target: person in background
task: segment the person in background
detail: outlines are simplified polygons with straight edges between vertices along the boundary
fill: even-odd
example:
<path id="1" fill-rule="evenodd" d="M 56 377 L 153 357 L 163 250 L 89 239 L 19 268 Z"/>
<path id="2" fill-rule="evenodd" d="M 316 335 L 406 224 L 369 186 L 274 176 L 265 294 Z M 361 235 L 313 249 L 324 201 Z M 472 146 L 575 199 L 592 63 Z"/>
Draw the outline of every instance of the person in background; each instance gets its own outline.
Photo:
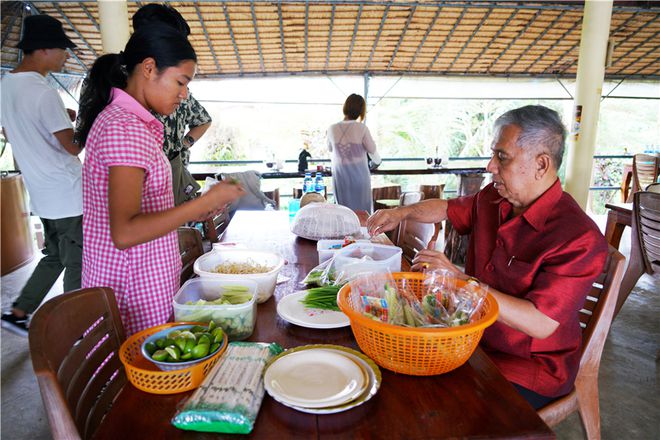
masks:
<path id="1" fill-rule="evenodd" d="M 451 263 L 443 253 L 431 250 L 421 250 L 413 260 L 413 270 L 444 269 L 462 279 L 473 277 L 488 285 L 499 306 L 499 320 L 485 331 L 481 344 L 505 376 L 536 409 L 571 391 L 579 367 L 581 340 L 581 331 L 578 314 L 593 283 L 602 271 L 608 252 L 607 242 L 595 224 L 569 194 L 562 191 L 558 174 L 564 150 L 565 130 L 557 113 L 543 106 L 527 106 L 506 112 L 495 121 L 492 157 L 486 169 L 492 173 L 492 182 L 476 194 L 451 200 L 431 199 L 409 206 L 378 211 L 366 221 L 369 232 L 375 234 L 392 229 L 404 219 L 434 223 L 448 218 L 459 233 L 471 233 L 464 273 Z"/>
<path id="2" fill-rule="evenodd" d="M 188 166 L 190 157 L 190 148 L 201 138 L 211 125 L 212 119 L 208 112 L 189 92 L 187 98 L 183 100 L 174 112 L 168 115 L 153 114 L 164 126 L 164 140 L 163 149 L 171 163 L 173 171 L 173 189 L 177 205 L 195 197 L 199 186 L 185 168 Z M 145 25 L 159 23 L 171 26 L 179 31 L 187 38 L 190 34 L 190 27 L 180 13 L 174 8 L 168 5 L 152 3 L 141 7 L 132 17 L 133 29 L 137 31 Z"/>
<path id="3" fill-rule="evenodd" d="M 45 78 L 51 72 L 61 71 L 68 57 L 66 49 L 76 47 L 63 31 L 62 24 L 56 19 L 46 15 L 35 15 L 24 18 L 23 36 L 18 45 L 24 55 L 20 64 L 2 78 L 2 124 L 6 139 L 11 143 L 14 157 L 22 173 L 29 194 L 32 213 L 39 216 L 44 228 L 45 243 L 44 256 L 40 261 L 8 313 L 4 313 L 1 318 L 2 327 L 27 337 L 28 317 L 39 305 L 60 275 L 64 271 L 64 291 L 79 289 L 81 284 L 82 241 L 82 165 L 78 155 L 82 150 L 73 140 L 72 118 L 75 119 L 75 111 L 66 109 L 57 91 L 49 85 Z"/>
<path id="4" fill-rule="evenodd" d="M 371 177 L 368 162 L 367 153 L 376 153 L 376 146 L 366 125 L 358 121 L 364 121 L 366 114 L 366 102 L 362 96 L 352 93 L 346 100 L 343 107 L 344 120 L 332 125 L 328 130 L 328 147 L 331 153 L 332 177 L 335 198 L 336 202 L 355 211 L 360 210 L 372 212 L 372 206 Z"/>
<path id="5" fill-rule="evenodd" d="M 150 113 L 171 114 L 188 95 L 188 84 L 194 77 L 196 66 L 196 54 L 185 36 L 170 26 L 154 24 L 143 26 L 132 35 L 122 53 L 104 55 L 95 62 L 90 72 L 85 99 L 86 105 L 80 116 L 80 137 L 87 150 L 83 171 L 84 245 L 82 279 L 82 287 L 109 286 L 114 289 L 122 320 L 128 335 L 167 321 L 172 313 L 172 299 L 178 288 L 181 265 L 176 228 L 189 221 L 209 218 L 244 193 L 241 186 L 233 183 L 219 182 L 202 196 L 179 206 L 174 206 L 170 166 L 162 149 L 163 125 Z"/>

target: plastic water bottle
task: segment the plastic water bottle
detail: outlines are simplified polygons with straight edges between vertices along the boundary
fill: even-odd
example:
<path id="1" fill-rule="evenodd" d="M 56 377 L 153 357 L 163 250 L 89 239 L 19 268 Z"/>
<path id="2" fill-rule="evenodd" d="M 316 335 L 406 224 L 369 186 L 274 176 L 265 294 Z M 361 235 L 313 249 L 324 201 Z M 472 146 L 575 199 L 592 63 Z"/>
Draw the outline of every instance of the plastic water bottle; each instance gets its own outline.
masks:
<path id="1" fill-rule="evenodd" d="M 311 172 L 306 172 L 305 175 L 303 182 L 303 193 L 313 192 L 314 190 L 314 182 L 311 176 Z"/>
<path id="2" fill-rule="evenodd" d="M 314 185 L 314 191 L 323 195 L 325 186 L 324 184 L 322 172 L 317 172 L 316 175 Z"/>

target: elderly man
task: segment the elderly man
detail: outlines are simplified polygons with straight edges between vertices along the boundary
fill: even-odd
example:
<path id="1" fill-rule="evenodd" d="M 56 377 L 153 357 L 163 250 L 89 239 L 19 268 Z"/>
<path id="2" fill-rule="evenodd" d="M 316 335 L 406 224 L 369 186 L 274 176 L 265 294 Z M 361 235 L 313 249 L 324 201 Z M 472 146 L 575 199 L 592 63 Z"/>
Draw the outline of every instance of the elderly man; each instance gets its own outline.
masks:
<path id="1" fill-rule="evenodd" d="M 413 270 L 434 269 L 447 269 L 460 278 L 474 277 L 488 285 L 500 308 L 499 320 L 485 332 L 481 344 L 503 373 L 536 409 L 571 390 L 578 370 L 581 333 L 577 312 L 581 309 L 591 285 L 603 268 L 607 253 L 606 241 L 595 224 L 580 208 L 571 196 L 563 191 L 557 174 L 562 160 L 565 138 L 565 130 L 557 113 L 543 106 L 526 106 L 505 113 L 496 120 L 492 157 L 487 168 L 492 174 L 492 183 L 476 194 L 451 200 L 434 199 L 391 210 L 379 210 L 367 220 L 367 226 L 371 235 L 390 230 L 404 219 L 434 223 L 448 218 L 459 233 L 471 233 L 465 272 L 452 265 L 443 253 L 430 250 L 421 250 L 413 261 Z"/>

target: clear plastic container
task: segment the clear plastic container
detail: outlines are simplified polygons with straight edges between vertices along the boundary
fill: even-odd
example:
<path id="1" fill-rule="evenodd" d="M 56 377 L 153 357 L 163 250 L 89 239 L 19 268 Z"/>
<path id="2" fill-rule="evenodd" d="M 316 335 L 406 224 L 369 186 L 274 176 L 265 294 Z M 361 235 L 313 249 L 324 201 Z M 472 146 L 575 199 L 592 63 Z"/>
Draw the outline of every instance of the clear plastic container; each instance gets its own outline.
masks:
<path id="1" fill-rule="evenodd" d="M 206 277 L 220 279 L 236 279 L 257 281 L 257 303 L 263 303 L 271 297 L 275 289 L 278 274 L 284 264 L 284 260 L 280 255 L 270 252 L 245 249 L 216 249 L 203 255 L 196 260 L 193 267 L 195 273 L 201 277 Z M 250 274 L 225 274 L 214 272 L 215 268 L 219 265 L 224 263 L 250 263 L 264 265 L 272 268 L 269 272 Z"/>
<path id="2" fill-rule="evenodd" d="M 349 277 L 364 272 L 399 272 L 401 268 L 402 249 L 398 247 L 371 243 L 372 242 L 357 242 L 336 251 L 334 257 L 335 268 L 338 272 L 344 272 L 344 275 Z"/>
<path id="3" fill-rule="evenodd" d="M 333 257 L 337 251 L 341 249 L 345 241 L 340 239 L 334 240 L 326 240 L 322 239 L 317 242 L 317 250 L 319 258 L 319 264 Z M 356 240 L 356 242 L 364 242 L 369 243 L 369 240 Z"/>
<path id="4" fill-rule="evenodd" d="M 173 298 L 174 316 L 175 321 L 200 322 L 209 322 L 213 320 L 217 326 L 222 327 L 231 341 L 247 339 L 252 333 L 256 322 L 257 312 L 256 294 L 257 286 L 256 281 L 236 278 L 219 279 L 207 278 L 192 278 L 185 283 Z M 199 300 L 212 301 L 220 298 L 223 291 L 229 286 L 245 286 L 253 297 L 247 302 L 242 304 L 202 305 L 194 305 Z M 185 304 L 190 301 L 194 304 Z"/>

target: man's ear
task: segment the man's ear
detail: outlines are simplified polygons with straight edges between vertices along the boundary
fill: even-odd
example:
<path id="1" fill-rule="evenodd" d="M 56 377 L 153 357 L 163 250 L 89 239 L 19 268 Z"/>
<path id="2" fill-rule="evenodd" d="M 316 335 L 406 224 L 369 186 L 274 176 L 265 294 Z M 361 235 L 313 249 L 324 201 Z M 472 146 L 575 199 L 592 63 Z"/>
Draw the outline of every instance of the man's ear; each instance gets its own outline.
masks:
<path id="1" fill-rule="evenodd" d="M 535 177 L 539 180 L 545 176 L 552 166 L 552 160 L 550 156 L 546 153 L 542 153 L 537 156 L 535 162 Z"/>
<path id="2" fill-rule="evenodd" d="M 157 65 L 154 59 L 150 57 L 143 59 L 142 63 L 142 72 L 145 78 L 150 79 L 154 78 L 158 73 Z"/>

